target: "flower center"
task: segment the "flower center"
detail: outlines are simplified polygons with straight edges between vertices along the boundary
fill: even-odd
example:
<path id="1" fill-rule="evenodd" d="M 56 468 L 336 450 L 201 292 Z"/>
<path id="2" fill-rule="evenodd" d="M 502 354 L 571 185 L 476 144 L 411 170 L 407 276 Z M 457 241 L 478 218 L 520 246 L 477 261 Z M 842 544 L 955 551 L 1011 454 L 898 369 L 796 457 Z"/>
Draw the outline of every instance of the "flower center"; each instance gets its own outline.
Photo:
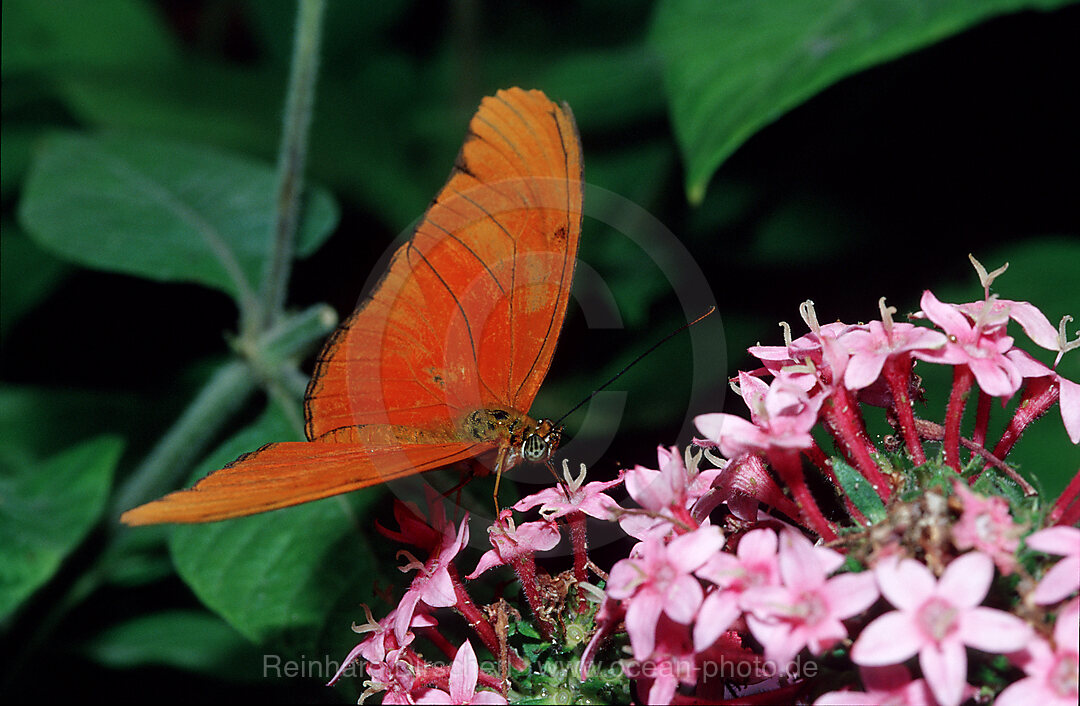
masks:
<path id="1" fill-rule="evenodd" d="M 918 622 L 927 635 L 937 642 L 941 642 L 957 628 L 956 619 L 958 611 L 952 604 L 943 599 L 935 597 L 930 599 L 919 609 Z"/>
<path id="2" fill-rule="evenodd" d="M 805 624 L 813 626 L 822 621 L 828 614 L 828 609 L 824 601 L 819 593 L 815 591 L 802 593 L 797 609 L 798 616 L 802 619 Z"/>
<path id="3" fill-rule="evenodd" d="M 1055 692 L 1063 697 L 1069 696 L 1076 698 L 1080 685 L 1078 685 L 1080 668 L 1080 663 L 1076 654 L 1064 654 L 1057 660 L 1048 676 L 1048 683 Z"/>

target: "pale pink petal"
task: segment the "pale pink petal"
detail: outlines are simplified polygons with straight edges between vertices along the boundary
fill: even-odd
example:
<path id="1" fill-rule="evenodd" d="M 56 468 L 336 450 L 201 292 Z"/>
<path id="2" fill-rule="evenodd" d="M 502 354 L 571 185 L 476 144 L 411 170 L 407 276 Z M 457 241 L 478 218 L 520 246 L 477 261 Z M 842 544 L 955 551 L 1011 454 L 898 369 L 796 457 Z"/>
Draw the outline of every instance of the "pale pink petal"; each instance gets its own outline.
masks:
<path id="1" fill-rule="evenodd" d="M 663 705 L 670 704 L 678 685 L 678 679 L 668 670 L 656 670 L 659 672 L 655 678 L 649 692 L 647 703 L 652 704 Z"/>
<path id="2" fill-rule="evenodd" d="M 395 692 L 389 692 L 383 697 L 382 704 L 408 704 L 412 703 L 428 705 L 443 705 L 464 702 L 456 701 L 447 693 L 438 689 L 430 688 L 414 700 L 409 700 L 408 695 L 403 693 L 399 695 Z M 394 700 L 390 700 L 393 696 Z"/>
<path id="3" fill-rule="evenodd" d="M 777 555 L 778 539 L 776 532 L 770 529 L 756 529 L 747 533 L 739 539 L 736 555 L 743 562 L 773 559 Z"/>
<path id="4" fill-rule="evenodd" d="M 1037 307 L 1025 301 L 1009 301 L 1009 316 L 1020 325 L 1031 340 L 1042 348 L 1055 351 L 1059 349 L 1058 334 L 1057 330 Z"/>
<path id="5" fill-rule="evenodd" d="M 917 653 L 924 644 L 924 638 L 909 614 L 898 611 L 892 611 L 881 616 L 865 627 L 852 648 L 851 655 L 853 662 L 863 666 L 881 666 L 900 663 Z"/>
<path id="6" fill-rule="evenodd" d="M 470 702 L 475 692 L 475 688 L 479 672 L 478 662 L 470 641 L 466 640 L 458 649 L 450 669 L 449 682 L 449 693 L 454 703 L 465 704 Z"/>
<path id="7" fill-rule="evenodd" d="M 920 301 L 920 306 L 922 310 L 930 320 L 946 332 L 958 337 L 971 331 L 971 326 L 965 316 L 953 306 L 940 302 L 930 290 L 925 290 Z"/>
<path id="8" fill-rule="evenodd" d="M 681 624 L 689 624 L 694 618 L 703 600 L 703 592 L 699 581 L 691 575 L 684 575 L 672 582 L 669 586 L 664 598 L 664 612 L 673 620 Z"/>
<path id="9" fill-rule="evenodd" d="M 648 658 L 654 648 L 657 621 L 664 607 L 662 599 L 652 591 L 643 591 L 630 602 L 625 619 L 626 627 L 631 643 L 634 658 L 640 661 Z"/>
<path id="10" fill-rule="evenodd" d="M 690 572 L 699 567 L 719 552 L 724 544 L 724 538 L 720 529 L 715 526 L 704 526 L 692 532 L 680 536 L 671 541 L 667 549 L 667 557 L 670 562 L 684 572 Z"/>
<path id="11" fill-rule="evenodd" d="M 844 563 L 846 559 L 844 555 L 834 550 L 827 547 L 815 545 L 814 552 L 819 564 L 826 575 L 830 575 L 841 567 Z"/>
<path id="12" fill-rule="evenodd" d="M 394 629 L 395 635 L 400 644 L 403 640 L 408 629 L 411 625 L 416 606 L 420 598 L 420 592 L 416 590 L 409 590 L 403 596 L 395 612 L 395 618 Z"/>
<path id="13" fill-rule="evenodd" d="M 1025 539 L 1025 543 L 1031 548 L 1042 552 L 1061 556 L 1074 555 L 1080 555 L 1080 529 L 1066 526 L 1055 526 L 1032 533 Z"/>
<path id="14" fill-rule="evenodd" d="M 1052 604 L 1064 599 L 1080 587 L 1080 556 L 1072 555 L 1059 560 L 1041 579 L 1033 595 L 1034 602 L 1041 605 Z"/>
<path id="15" fill-rule="evenodd" d="M 616 563 L 612 568 L 606 588 L 607 593 L 613 598 L 624 599 L 631 597 L 643 582 L 645 577 L 636 559 L 623 559 Z"/>
<path id="16" fill-rule="evenodd" d="M 449 607 L 455 605 L 457 600 L 453 584 L 446 567 L 442 566 L 434 572 L 421 592 L 421 599 L 428 605 L 434 607 Z"/>
<path id="17" fill-rule="evenodd" d="M 938 645 L 931 643 L 926 645 L 920 650 L 919 663 L 924 676 L 940 706 L 957 706 L 962 700 L 966 681 L 967 659 L 964 647 L 958 640 L 947 640 Z"/>
<path id="18" fill-rule="evenodd" d="M 880 376 L 884 363 L 888 356 L 887 350 L 877 353 L 861 353 L 851 357 L 844 374 L 844 384 L 848 389 L 855 390 L 861 389 L 870 385 Z"/>
<path id="19" fill-rule="evenodd" d="M 972 607 L 981 604 L 988 592 L 993 579 L 994 571 L 993 559 L 981 552 L 973 551 L 960 556 L 951 562 L 938 582 L 936 594 L 961 607 Z"/>
<path id="20" fill-rule="evenodd" d="M 804 644 L 793 636 L 790 624 L 782 621 L 773 622 L 761 620 L 753 615 L 748 615 L 746 621 L 754 638 L 763 645 L 766 658 L 774 662 L 779 669 L 784 669 L 801 649 Z"/>
<path id="21" fill-rule="evenodd" d="M 1073 444 L 1080 444 L 1080 384 L 1074 382 L 1058 375 L 1057 379 L 1059 386 L 1059 404 L 1063 422 L 1069 437 Z"/>
<path id="22" fill-rule="evenodd" d="M 886 558 L 877 565 L 874 571 L 877 582 L 883 596 L 895 607 L 912 610 L 920 605 L 934 593 L 936 581 L 933 575 L 925 565 L 912 559 L 903 559 L 898 561 L 894 558 Z"/>
<path id="23" fill-rule="evenodd" d="M 994 701 L 994 706 L 1031 706 L 1035 704 L 1042 706 L 1049 706 L 1047 690 L 1043 682 L 1035 677 L 1027 677 L 1011 684 L 1002 691 Z"/>
<path id="24" fill-rule="evenodd" d="M 1022 377 L 1014 364 L 1005 357 L 1000 357 L 988 359 L 972 357 L 967 362 L 969 368 L 974 375 L 979 388 L 989 395 L 995 397 L 1011 397 L 1017 390 L 1022 382 Z"/>
<path id="25" fill-rule="evenodd" d="M 504 706 L 508 703 L 505 697 L 495 692 L 487 690 L 478 690 L 469 703 L 475 706 Z"/>
<path id="26" fill-rule="evenodd" d="M 879 592 L 874 576 L 871 572 L 841 574 L 830 579 L 821 590 L 827 600 L 834 615 L 841 619 L 846 619 L 862 612 L 875 603 L 879 596 Z"/>
<path id="27" fill-rule="evenodd" d="M 1026 645 L 1033 635 L 1031 628 L 1024 620 L 1004 611 L 983 607 L 977 607 L 960 613 L 957 637 L 965 644 L 987 652 L 1002 654 L 1018 651 Z"/>
<path id="28" fill-rule="evenodd" d="M 848 690 L 826 692 L 814 701 L 814 706 L 879 706 L 888 703 L 886 695 L 878 695 Z"/>
<path id="29" fill-rule="evenodd" d="M 1075 654 L 1080 654 L 1080 597 L 1072 601 L 1059 611 L 1055 619 L 1054 640 L 1059 650 L 1065 650 Z"/>
<path id="30" fill-rule="evenodd" d="M 472 573 L 469 574 L 464 577 L 471 580 L 476 578 L 489 569 L 498 566 L 503 565 L 503 562 L 495 550 L 490 550 L 482 555 L 477 565 Z"/>
<path id="31" fill-rule="evenodd" d="M 815 589 L 825 583 L 826 573 L 814 550 L 814 545 L 805 537 L 799 533 L 786 529 L 780 536 L 779 567 L 784 584 L 790 588 Z"/>
<path id="32" fill-rule="evenodd" d="M 741 613 L 736 597 L 730 593 L 720 590 L 714 590 L 706 596 L 703 602 L 693 629 L 694 652 L 702 652 L 714 643 L 723 633 L 729 629 Z"/>

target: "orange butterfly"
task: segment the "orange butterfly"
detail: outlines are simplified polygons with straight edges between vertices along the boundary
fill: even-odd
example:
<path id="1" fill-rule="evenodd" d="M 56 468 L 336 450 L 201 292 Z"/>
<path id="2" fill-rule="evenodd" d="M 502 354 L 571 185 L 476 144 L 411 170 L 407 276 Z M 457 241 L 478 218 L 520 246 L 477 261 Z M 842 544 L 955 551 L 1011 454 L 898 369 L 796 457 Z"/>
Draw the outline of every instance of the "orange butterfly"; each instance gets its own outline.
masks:
<path id="1" fill-rule="evenodd" d="M 581 228 L 582 158 L 576 127 L 569 107 L 554 104 L 540 92 L 512 88 L 482 100 L 448 181 L 372 293 L 326 342 L 304 399 L 307 442 L 272 443 L 207 476 L 190 489 L 178 491 L 124 513 L 120 520 L 130 525 L 216 521 L 286 507 L 374 485 L 494 453 L 497 475 L 524 460 L 545 464 L 559 443 L 562 429 L 546 420 L 533 420 L 527 413 L 549 368 L 566 311 Z"/>

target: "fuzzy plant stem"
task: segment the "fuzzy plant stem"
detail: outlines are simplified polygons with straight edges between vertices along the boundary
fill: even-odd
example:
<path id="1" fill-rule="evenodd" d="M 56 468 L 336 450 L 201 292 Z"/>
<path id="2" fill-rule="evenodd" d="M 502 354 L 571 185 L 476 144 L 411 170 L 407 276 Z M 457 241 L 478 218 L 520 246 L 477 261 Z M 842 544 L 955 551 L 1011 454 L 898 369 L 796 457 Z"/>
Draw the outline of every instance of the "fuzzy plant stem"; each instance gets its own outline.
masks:
<path id="1" fill-rule="evenodd" d="M 548 640 L 551 636 L 553 627 L 548 620 L 543 617 L 544 600 L 540 592 L 534 556 L 530 551 L 515 558 L 512 562 L 512 567 L 516 574 L 522 587 L 524 594 L 532 612 L 536 618 L 542 636 Z"/>
<path id="2" fill-rule="evenodd" d="M 915 423 L 912 402 L 909 392 L 909 385 L 911 377 L 911 357 L 906 355 L 895 355 L 888 358 L 883 367 L 883 373 L 893 398 L 894 410 L 909 453 L 915 465 L 923 465 L 926 461 L 925 455 Z"/>
<path id="3" fill-rule="evenodd" d="M 456 569 L 453 565 L 448 565 L 448 570 L 454 589 L 457 601 L 454 607 L 466 620 L 470 626 L 474 629 L 484 644 L 492 654 L 498 654 L 499 641 L 491 624 L 472 600 L 464 586 Z"/>
<path id="4" fill-rule="evenodd" d="M 1013 417 L 1004 431 L 993 451 L 993 455 L 999 459 L 1004 460 L 1020 437 L 1030 424 L 1047 412 L 1059 398 L 1059 386 L 1053 378 L 1048 376 L 1029 379 Z"/>
<path id="5" fill-rule="evenodd" d="M 841 444 L 850 454 L 854 461 L 853 465 L 870 483 L 882 501 L 887 501 L 891 494 L 891 484 L 878 467 L 872 455 L 874 448 L 865 434 L 857 405 L 848 390 L 841 385 L 835 385 L 831 397 L 824 404 L 825 416 L 830 430 Z"/>
<path id="6" fill-rule="evenodd" d="M 961 470 L 959 449 L 961 424 L 967 401 L 974 379 L 973 372 L 966 366 L 958 365 L 954 367 L 954 379 L 946 411 L 945 429 L 943 446 L 944 446 L 945 463 L 959 474 Z"/>
<path id="7" fill-rule="evenodd" d="M 567 522 L 569 527 L 573 557 L 573 568 L 575 580 L 579 582 L 588 582 L 587 568 L 588 564 L 587 543 L 587 524 L 586 515 L 580 511 L 575 511 L 567 514 Z M 588 611 L 589 607 L 584 594 L 579 591 L 578 597 L 577 613 L 582 614 Z"/>
<path id="8" fill-rule="evenodd" d="M 259 329 L 268 326 L 280 316 L 284 306 L 299 220 L 303 180 L 318 71 L 325 0 L 301 0 L 298 4 L 294 49 L 284 111 L 282 136 L 278 154 L 275 212 L 270 252 L 263 272 L 261 298 L 263 309 Z"/>
<path id="9" fill-rule="evenodd" d="M 798 452 L 788 450 L 776 449 L 769 453 L 769 462 L 779 475 L 785 484 L 791 491 L 801 512 L 802 518 L 806 525 L 826 541 L 831 541 L 837 538 L 833 529 L 825 518 L 806 484 L 802 466 L 802 462 Z"/>
<path id="10" fill-rule="evenodd" d="M 1080 520 L 1080 470 L 1074 476 L 1066 488 L 1055 502 L 1048 516 L 1048 525 L 1056 525 L 1070 526 Z"/>
<path id="11" fill-rule="evenodd" d="M 981 446 L 985 445 L 991 409 L 992 398 L 980 389 L 976 412 L 976 423 L 972 433 L 971 440 L 975 443 Z M 975 458 L 977 452 L 971 451 L 971 459 Z M 975 482 L 973 478 L 971 482 Z"/>

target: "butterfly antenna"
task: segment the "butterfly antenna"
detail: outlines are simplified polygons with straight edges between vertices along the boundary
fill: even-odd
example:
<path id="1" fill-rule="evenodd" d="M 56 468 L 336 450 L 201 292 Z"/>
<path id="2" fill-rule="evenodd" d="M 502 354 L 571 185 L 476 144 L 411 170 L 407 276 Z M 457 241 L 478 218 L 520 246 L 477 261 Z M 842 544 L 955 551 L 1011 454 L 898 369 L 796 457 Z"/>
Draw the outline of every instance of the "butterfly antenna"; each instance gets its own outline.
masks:
<path id="1" fill-rule="evenodd" d="M 716 312 L 716 306 L 711 306 L 709 310 L 694 320 L 683 325 L 666 335 L 636 357 L 621 370 L 609 379 L 556 421 L 554 425 L 560 425 L 564 420 L 591 400 L 594 396 L 608 387 L 629 370 L 646 357 L 672 338 Z"/>

